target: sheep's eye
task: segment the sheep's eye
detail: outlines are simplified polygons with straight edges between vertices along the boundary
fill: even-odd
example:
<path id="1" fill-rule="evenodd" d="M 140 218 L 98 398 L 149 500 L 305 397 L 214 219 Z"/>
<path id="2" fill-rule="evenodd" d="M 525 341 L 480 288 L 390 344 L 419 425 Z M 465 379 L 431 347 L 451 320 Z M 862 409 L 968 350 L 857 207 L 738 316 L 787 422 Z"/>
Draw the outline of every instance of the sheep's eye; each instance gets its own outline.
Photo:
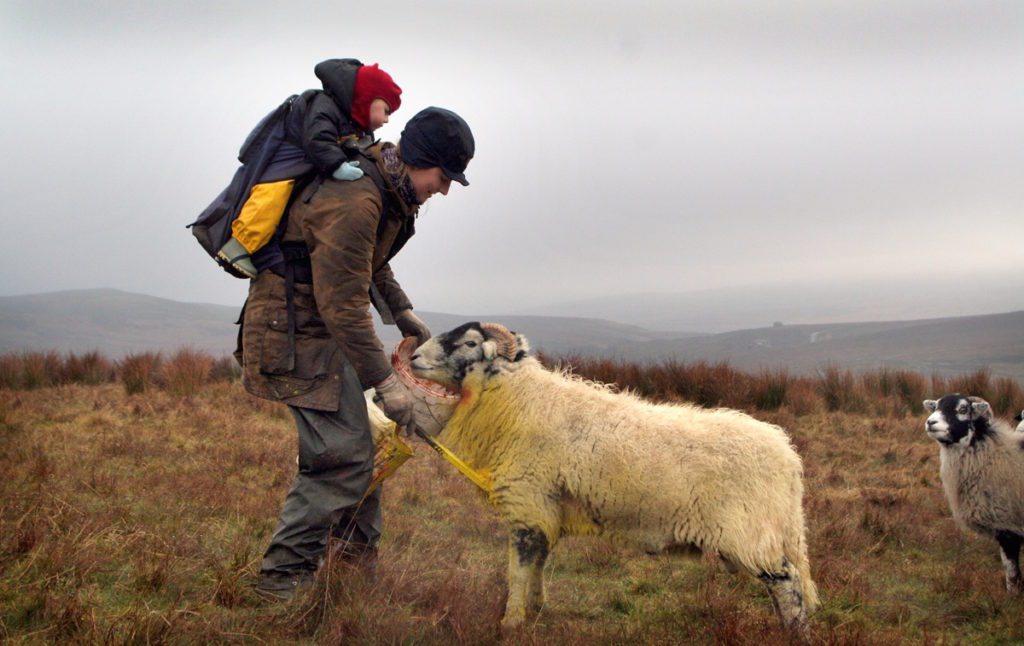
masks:
<path id="1" fill-rule="evenodd" d="M 966 406 L 960 406 L 956 411 L 960 414 L 966 414 L 968 410 Z"/>
<path id="2" fill-rule="evenodd" d="M 468 347 L 472 348 L 477 346 L 477 342 L 473 341 L 468 341 L 464 344 Z"/>

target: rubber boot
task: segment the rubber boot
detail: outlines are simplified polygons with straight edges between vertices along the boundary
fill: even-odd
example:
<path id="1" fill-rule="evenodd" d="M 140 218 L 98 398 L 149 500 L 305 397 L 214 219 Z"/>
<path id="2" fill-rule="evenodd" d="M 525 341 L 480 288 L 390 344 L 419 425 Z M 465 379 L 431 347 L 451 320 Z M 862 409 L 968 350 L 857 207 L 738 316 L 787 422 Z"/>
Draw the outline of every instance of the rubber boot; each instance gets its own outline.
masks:
<path id="1" fill-rule="evenodd" d="M 236 238 L 232 237 L 218 252 L 217 256 L 226 262 L 241 273 L 254 280 L 257 276 L 257 270 L 251 259 L 249 252 L 244 247 Z"/>

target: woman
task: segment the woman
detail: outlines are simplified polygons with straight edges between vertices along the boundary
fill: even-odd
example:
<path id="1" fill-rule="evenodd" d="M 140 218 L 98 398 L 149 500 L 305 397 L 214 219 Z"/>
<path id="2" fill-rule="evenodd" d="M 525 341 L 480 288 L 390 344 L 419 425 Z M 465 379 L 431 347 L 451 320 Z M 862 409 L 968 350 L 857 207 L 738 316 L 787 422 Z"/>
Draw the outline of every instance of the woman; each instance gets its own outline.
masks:
<path id="1" fill-rule="evenodd" d="M 411 421 L 412 396 L 395 376 L 371 321 L 370 292 L 385 321 L 391 312 L 404 336 L 417 336 L 422 343 L 431 333 L 412 311 L 412 306 L 387 264 L 413 234 L 417 208 L 435 193 L 446 194 L 453 180 L 468 186 L 464 172 L 474 153 L 475 142 L 467 123 L 452 111 L 431 107 L 415 115 L 405 126 L 398 147 L 385 142 L 367 150 L 360 165 L 367 175 L 352 182 L 329 178 L 304 188 L 290 210 L 281 245 L 286 261 L 258 274 L 250 287 L 242 330 L 243 384 L 250 394 L 288 404 L 297 425 L 299 440 L 299 470 L 283 506 L 278 527 L 265 554 L 256 588 L 261 595 L 286 600 L 312 579 L 331 535 L 345 548 L 341 555 L 373 566 L 381 525 L 380 488 L 362 501 L 372 475 L 373 448 L 363 390 L 373 386 L 386 414 L 401 425 Z"/>

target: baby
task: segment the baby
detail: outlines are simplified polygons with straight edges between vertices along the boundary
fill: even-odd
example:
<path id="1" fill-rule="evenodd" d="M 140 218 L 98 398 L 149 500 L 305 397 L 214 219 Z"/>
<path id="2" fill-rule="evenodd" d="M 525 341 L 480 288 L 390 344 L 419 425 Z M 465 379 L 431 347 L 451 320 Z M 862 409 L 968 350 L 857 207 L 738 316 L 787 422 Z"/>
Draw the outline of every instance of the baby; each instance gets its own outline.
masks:
<path id="1" fill-rule="evenodd" d="M 249 278 L 255 278 L 258 270 L 251 256 L 270 241 L 279 224 L 297 179 L 313 170 L 321 176 L 342 180 L 356 180 L 364 175 L 357 162 L 349 162 L 348 150 L 372 142 L 372 133 L 388 121 L 390 114 L 400 107 L 401 88 L 376 64 L 367 66 L 354 59 L 332 59 L 316 64 L 315 73 L 323 84 L 323 90 L 304 93 L 292 104 L 287 119 L 294 124 L 254 185 L 232 224 L 232 236 L 217 253 L 218 258 Z M 299 157 L 304 163 L 294 164 Z"/>

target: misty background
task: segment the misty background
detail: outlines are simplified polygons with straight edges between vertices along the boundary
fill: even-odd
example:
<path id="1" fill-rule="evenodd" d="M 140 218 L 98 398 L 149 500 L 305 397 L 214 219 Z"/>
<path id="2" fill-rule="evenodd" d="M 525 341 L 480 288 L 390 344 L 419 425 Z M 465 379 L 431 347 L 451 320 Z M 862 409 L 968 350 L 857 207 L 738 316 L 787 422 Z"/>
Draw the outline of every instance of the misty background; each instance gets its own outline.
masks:
<path id="1" fill-rule="evenodd" d="M 408 118 L 430 104 L 453 109 L 469 121 L 478 150 L 466 173 L 472 185 L 434 198 L 421 211 L 416 237 L 391 264 L 419 311 L 594 316 L 660 329 L 713 332 L 760 324 L 921 318 L 1024 310 L 1024 2 L 604 2 L 279 3 L 275 2 L 1 2 L 0 67 L 5 86 L 0 123 L 0 193 L 4 222 L 0 259 L 0 296 L 103 287 L 185 301 L 240 306 L 248 285 L 217 269 L 185 228 L 226 184 L 237 166 L 237 148 L 255 123 L 288 95 L 319 84 L 312 67 L 325 58 L 354 57 L 387 70 L 404 90 L 402 107 L 377 136 L 395 142 Z"/>

